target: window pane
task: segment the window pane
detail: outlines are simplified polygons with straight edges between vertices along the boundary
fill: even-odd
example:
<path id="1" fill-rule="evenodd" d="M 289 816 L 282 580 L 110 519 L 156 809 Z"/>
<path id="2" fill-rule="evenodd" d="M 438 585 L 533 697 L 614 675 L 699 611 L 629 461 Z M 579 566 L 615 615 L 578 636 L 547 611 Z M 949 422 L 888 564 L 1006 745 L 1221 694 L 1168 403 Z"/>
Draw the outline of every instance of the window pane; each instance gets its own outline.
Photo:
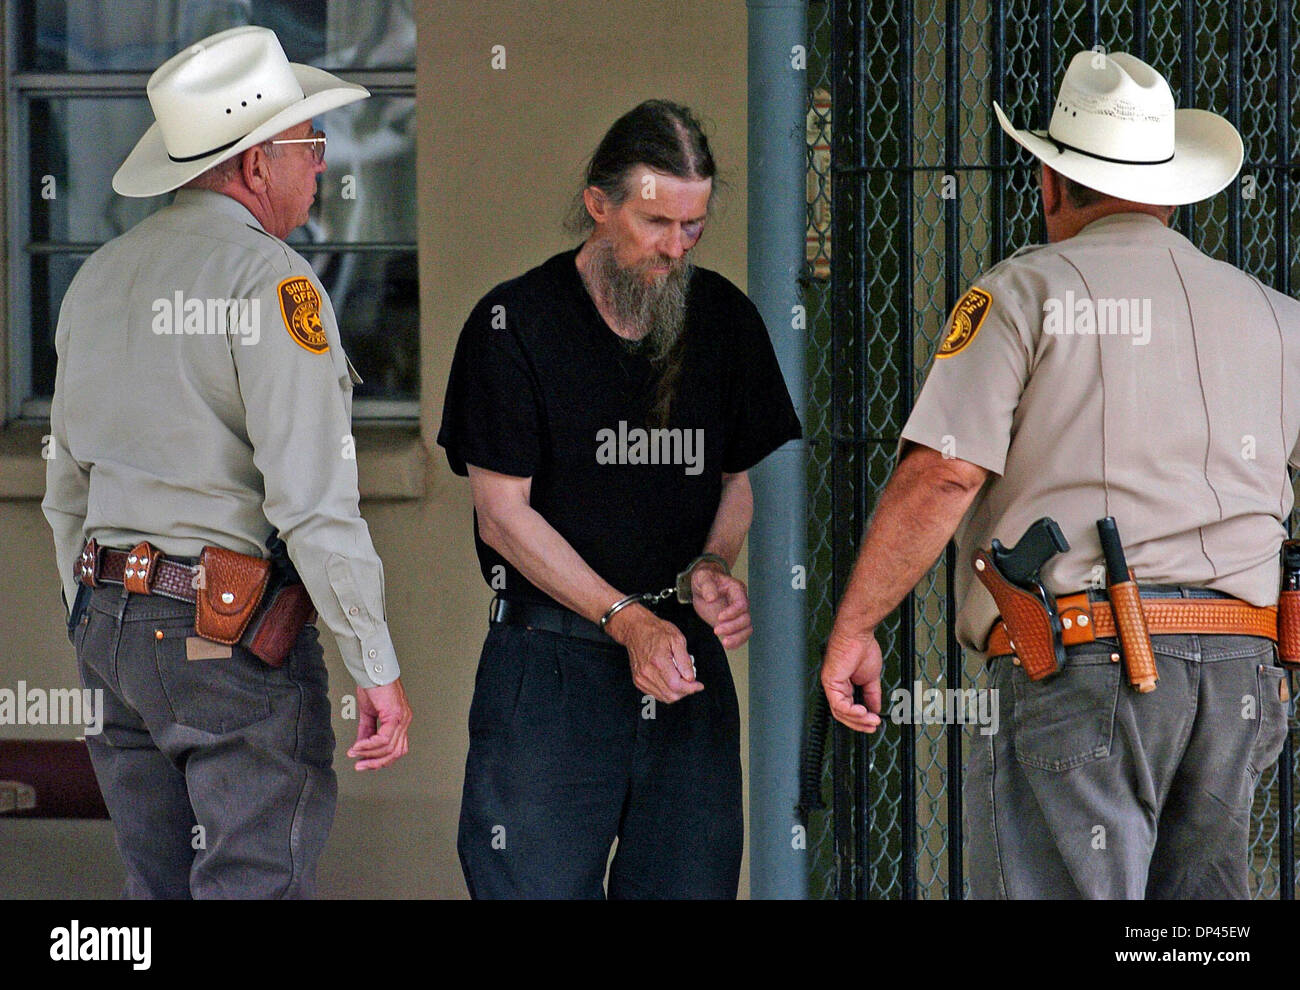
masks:
<path id="1" fill-rule="evenodd" d="M 356 398 L 372 397 L 399 400 L 417 400 L 419 367 L 417 258 L 414 251 L 331 252 L 311 251 L 303 253 L 320 278 L 338 317 L 345 351 L 365 381 L 353 391 Z M 53 394 L 55 363 L 54 338 L 59 308 L 68 286 L 87 254 L 52 254 L 31 257 L 33 330 L 30 369 L 31 397 L 48 398 Z"/>
<path id="2" fill-rule="evenodd" d="M 387 252 L 303 252 L 326 289 L 338 319 L 345 351 L 365 382 L 354 390 L 356 398 L 418 399 L 419 355 L 419 312 L 417 263 L 415 251 Z"/>
<path id="3" fill-rule="evenodd" d="M 102 243 L 122 233 L 171 200 L 169 195 L 138 200 L 119 196 L 111 188 L 112 177 L 138 139 L 153 121 L 147 101 L 141 98 L 79 98 L 30 101 L 30 236 L 32 241 Z"/>
<path id="4" fill-rule="evenodd" d="M 323 114 L 314 123 L 328 134 L 327 164 L 308 223 L 289 238 L 318 270 L 339 314 L 344 345 L 366 381 L 356 396 L 412 401 L 418 394 L 418 302 L 415 255 L 414 99 L 410 96 L 383 95 Z M 26 0 L 14 6 L 17 30 L 10 41 L 13 67 L 30 72 L 150 71 L 190 43 L 226 28 L 255 23 L 275 30 L 291 60 L 334 70 L 360 69 L 406 73 L 413 85 L 415 31 L 410 0 Z M 95 92 L 95 75 L 73 82 L 86 96 L 44 96 L 38 87 L 25 90 L 15 111 L 28 147 L 17 159 L 16 180 L 27 192 L 19 248 L 38 243 L 54 247 L 25 251 L 26 288 L 17 297 L 32 339 L 16 341 L 11 349 L 21 380 L 30 378 L 32 399 L 51 396 L 54 376 L 53 335 L 63 294 L 86 254 L 61 247 L 100 244 L 121 234 L 170 201 L 171 194 L 141 200 L 113 194 L 111 177 L 154 119 L 144 93 Z M 339 250 L 312 248 L 323 244 L 343 245 Z M 67 92 L 65 80 L 49 82 Z"/>
<path id="5" fill-rule="evenodd" d="M 252 23 L 274 29 L 290 60 L 329 69 L 414 70 L 415 58 L 415 30 L 411 0 L 377 3 L 364 0 L 110 0 L 24 0 L 20 5 L 20 29 L 23 43 L 18 46 L 20 70 L 49 72 L 110 70 L 125 71 L 151 71 L 188 44 L 225 29 Z"/>
<path id="6" fill-rule="evenodd" d="M 318 181 L 318 195 L 307 224 L 289 237 L 290 243 L 317 242 L 325 240 L 355 243 L 397 242 L 416 243 L 415 104 L 411 97 L 373 96 L 365 100 L 319 115 L 314 123 L 327 134 L 326 169 Z"/>
<path id="7" fill-rule="evenodd" d="M 79 97 L 30 100 L 31 240 L 98 244 L 122 233 L 171 200 L 170 195 L 141 200 L 118 196 L 111 189 L 112 176 L 153 119 L 144 97 Z M 395 242 L 415 244 L 415 102 L 409 97 L 376 96 L 319 116 L 315 123 L 327 132 L 327 168 L 318 181 L 319 192 L 308 223 L 289 239 L 296 244 L 329 240 L 356 243 Z"/>
<path id="8" fill-rule="evenodd" d="M 53 396 L 56 358 L 54 338 L 60 304 L 70 282 L 87 256 L 83 254 L 61 254 L 57 255 L 36 256 L 31 259 L 32 313 L 32 333 L 29 369 L 30 396 L 48 398 Z"/>

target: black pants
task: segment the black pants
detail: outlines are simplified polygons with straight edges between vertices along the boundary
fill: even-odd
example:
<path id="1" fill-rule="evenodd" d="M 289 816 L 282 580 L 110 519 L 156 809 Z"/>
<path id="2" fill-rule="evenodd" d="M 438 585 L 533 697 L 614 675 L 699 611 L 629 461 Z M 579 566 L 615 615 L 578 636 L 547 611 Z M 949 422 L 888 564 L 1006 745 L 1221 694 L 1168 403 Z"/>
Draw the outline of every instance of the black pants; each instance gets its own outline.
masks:
<path id="1" fill-rule="evenodd" d="M 508 625 L 492 625 L 481 656 L 469 721 L 470 739 L 457 846 L 470 894 L 476 898 L 603 898 L 607 862 L 610 899 L 735 898 L 743 844 L 738 705 L 725 651 L 708 629 L 696 622 L 685 629 L 703 690 L 671 705 L 657 702 L 634 687 L 625 649 Z M 608 855 L 616 838 L 619 846 L 611 864 Z"/>

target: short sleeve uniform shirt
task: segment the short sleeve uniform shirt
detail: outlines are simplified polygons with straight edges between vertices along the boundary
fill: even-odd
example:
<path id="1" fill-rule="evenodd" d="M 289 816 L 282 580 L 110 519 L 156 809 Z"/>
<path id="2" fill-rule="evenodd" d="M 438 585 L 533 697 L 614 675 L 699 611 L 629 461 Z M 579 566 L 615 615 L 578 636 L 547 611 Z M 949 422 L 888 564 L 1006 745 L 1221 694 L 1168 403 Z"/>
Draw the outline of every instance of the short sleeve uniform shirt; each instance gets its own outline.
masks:
<path id="1" fill-rule="evenodd" d="M 1279 584 L 1278 552 L 1293 499 L 1286 464 L 1296 465 L 1300 420 L 1300 305 L 1230 265 L 1211 259 L 1153 216 L 1119 213 L 1099 219 L 1065 241 L 1022 250 L 981 277 L 954 310 L 936 359 L 902 437 L 985 468 L 996 476 L 983 488 L 958 530 L 958 636 L 965 646 L 981 651 L 998 612 L 969 567 L 972 554 L 996 537 L 1010 546 L 1036 518 L 1052 516 L 1072 547 L 1044 567 L 1045 584 L 1058 595 L 1094 585 L 1102 557 L 1094 522 L 1109 514 L 1117 520 L 1129 564 L 1141 583 L 1203 586 L 1261 605 L 1275 603 Z"/>

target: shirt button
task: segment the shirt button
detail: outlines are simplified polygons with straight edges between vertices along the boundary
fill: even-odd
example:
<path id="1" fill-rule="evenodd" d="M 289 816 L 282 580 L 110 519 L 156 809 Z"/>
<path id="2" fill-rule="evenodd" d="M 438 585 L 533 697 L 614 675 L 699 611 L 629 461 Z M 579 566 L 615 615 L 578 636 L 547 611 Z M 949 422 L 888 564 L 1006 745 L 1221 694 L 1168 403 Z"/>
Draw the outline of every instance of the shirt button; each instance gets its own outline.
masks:
<path id="1" fill-rule="evenodd" d="M 368 651 L 368 657 L 374 659 L 377 655 L 377 650 L 372 649 Z"/>
<path id="2" fill-rule="evenodd" d="M 353 606 L 348 609 L 349 615 L 355 616 L 359 614 L 359 610 L 357 606 Z"/>
<path id="3" fill-rule="evenodd" d="M 383 669 L 384 669 L 383 665 L 375 665 L 372 670 L 376 673 L 382 673 Z"/>

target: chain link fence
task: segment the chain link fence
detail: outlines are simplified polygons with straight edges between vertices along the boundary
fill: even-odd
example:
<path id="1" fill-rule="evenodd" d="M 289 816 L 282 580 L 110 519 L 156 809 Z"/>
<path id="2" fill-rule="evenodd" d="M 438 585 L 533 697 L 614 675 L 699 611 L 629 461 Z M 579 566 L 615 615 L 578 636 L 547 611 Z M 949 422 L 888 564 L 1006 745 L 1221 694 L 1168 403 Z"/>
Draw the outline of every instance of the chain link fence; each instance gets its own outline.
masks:
<path id="1" fill-rule="evenodd" d="M 1240 176 L 1222 195 L 1178 211 L 1175 226 L 1203 250 L 1290 294 L 1300 260 L 1291 232 L 1300 228 L 1293 144 L 1298 120 L 1294 103 L 1300 4 L 1139 0 L 809 0 L 808 231 L 804 292 L 809 321 L 809 533 L 814 575 L 810 591 L 809 725 L 820 722 L 817 664 L 867 519 L 892 468 L 898 439 L 953 305 L 974 278 L 1020 246 L 1043 240 L 1035 164 L 998 127 L 991 110 L 995 99 L 1015 122 L 1045 126 L 1065 64 L 1076 51 L 1097 47 L 1131 52 L 1166 74 L 1179 106 L 1212 109 L 1227 116 L 1242 132 L 1247 157 Z M 958 898 L 964 895 L 961 774 L 976 725 L 890 725 L 872 737 L 858 736 L 832 722 L 824 762 L 811 739 L 805 804 L 812 861 L 811 895 L 820 898 Z M 965 657 L 953 634 L 952 548 L 878 634 L 886 659 L 884 690 L 986 686 L 978 656 Z M 1278 765 L 1264 773 L 1253 809 L 1251 884 L 1257 898 L 1295 897 L 1293 741 L 1289 737 Z"/>

